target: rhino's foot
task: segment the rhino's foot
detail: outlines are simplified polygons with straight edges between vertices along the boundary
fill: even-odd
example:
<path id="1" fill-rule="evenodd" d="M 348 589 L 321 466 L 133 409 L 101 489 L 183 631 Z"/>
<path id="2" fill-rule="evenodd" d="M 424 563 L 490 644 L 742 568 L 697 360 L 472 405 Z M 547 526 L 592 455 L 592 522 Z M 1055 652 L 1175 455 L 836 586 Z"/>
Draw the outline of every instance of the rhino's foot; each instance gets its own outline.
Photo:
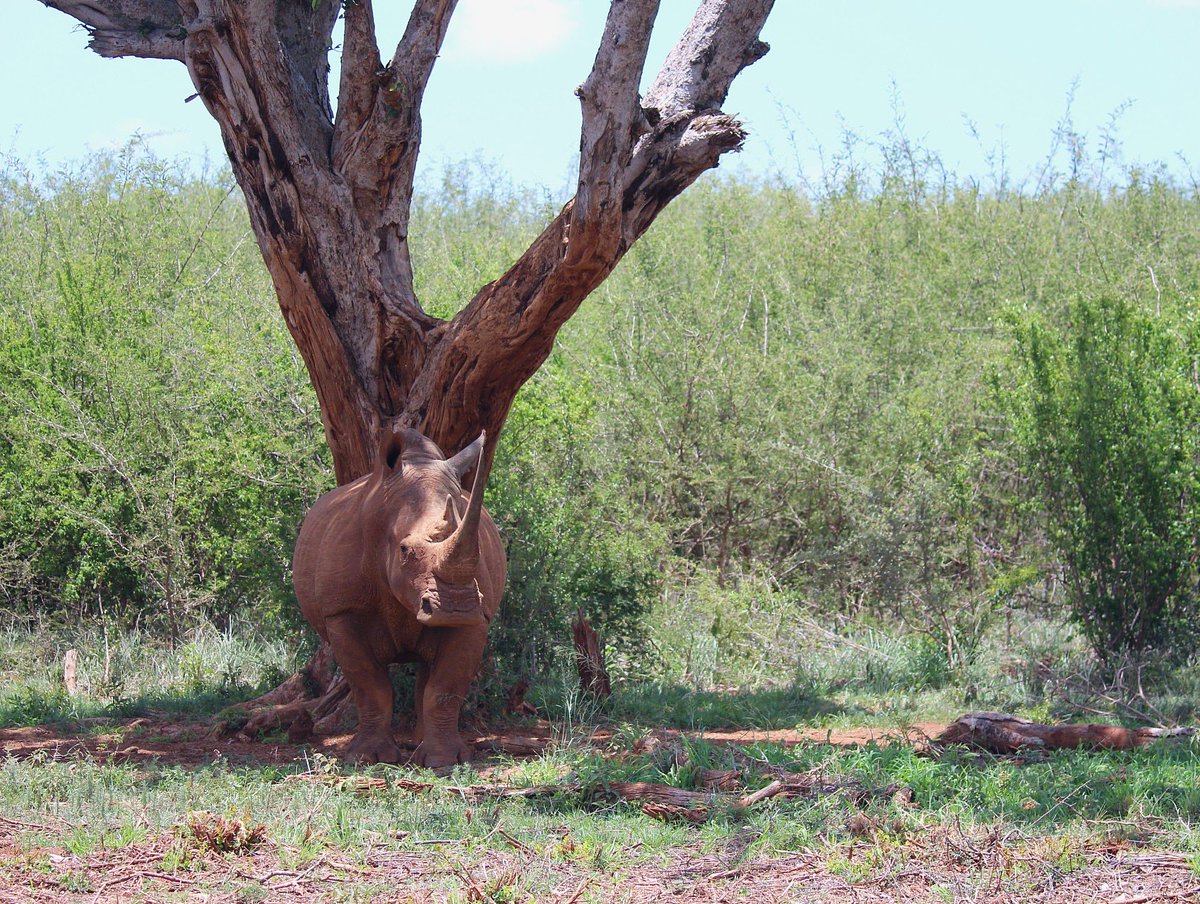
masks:
<path id="1" fill-rule="evenodd" d="M 412 756 L 412 762 L 424 767 L 434 769 L 471 761 L 473 749 L 459 738 L 448 742 L 440 742 L 432 740 L 427 740 L 422 742 Z"/>
<path id="2" fill-rule="evenodd" d="M 346 749 L 345 758 L 350 761 L 358 764 L 367 765 L 377 763 L 398 764 L 402 758 L 400 748 L 390 736 L 364 735 L 360 733 L 354 737 Z"/>

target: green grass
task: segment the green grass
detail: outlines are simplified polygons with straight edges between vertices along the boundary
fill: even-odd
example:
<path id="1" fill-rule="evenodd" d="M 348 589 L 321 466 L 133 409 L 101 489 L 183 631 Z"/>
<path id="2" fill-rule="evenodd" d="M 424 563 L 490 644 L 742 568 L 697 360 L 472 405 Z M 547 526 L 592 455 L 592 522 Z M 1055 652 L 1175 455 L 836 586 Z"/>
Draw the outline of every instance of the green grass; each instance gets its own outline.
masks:
<path id="1" fill-rule="evenodd" d="M 265 635 L 233 622 L 223 630 L 201 624 L 173 648 L 159 637 L 138 631 L 106 632 L 92 622 L 74 630 L 35 628 L 12 622 L 0 630 L 0 727 L 161 714 L 204 716 L 273 686 L 293 671 L 304 646 L 301 639 Z M 63 657 L 69 648 L 79 652 L 78 693 L 68 695 L 63 684 Z"/>
<path id="2" fill-rule="evenodd" d="M 902 748 L 831 749 L 821 745 L 792 749 L 758 744 L 742 751 L 700 743 L 691 746 L 689 769 L 654 754 L 617 760 L 599 751 L 561 748 L 541 758 L 492 764 L 487 777 L 466 766 L 445 777 L 418 770 L 375 767 L 364 772 L 390 781 L 400 777 L 429 782 L 432 790 L 416 793 L 390 788 L 364 793 L 336 784 L 337 764 L 318 760 L 287 767 L 233 766 L 219 759 L 195 770 L 167 764 L 113 765 L 89 759 L 11 758 L 0 764 L 0 811 L 30 825 L 18 838 L 28 851 L 63 850 L 85 861 L 106 851 L 142 852 L 151 839 L 167 839 L 157 869 L 215 888 L 229 871 L 220 867 L 253 850 L 214 856 L 187 829 L 198 810 L 262 827 L 278 871 L 300 873 L 316 864 L 338 876 L 344 893 L 372 894 L 371 866 L 393 857 L 418 859 L 429 872 L 428 889 L 467 900 L 458 872 L 485 869 L 499 851 L 511 854 L 518 844 L 539 867 L 496 876 L 493 891 L 521 901 L 551 897 L 561 885 L 562 870 L 610 885 L 683 856 L 731 855 L 737 863 L 807 851 L 847 881 L 863 881 L 889 865 L 889 857 L 919 858 L 918 842 L 948 827 L 973 844 L 1003 836 L 1001 848 L 1013 855 L 1035 850 L 1057 870 L 1082 870 L 1095 847 L 1118 842 L 1199 854 L 1200 756 L 1195 745 L 1172 745 L 1132 753 L 1063 753 L 1026 766 L 953 755 L 934 761 Z M 730 766 L 736 759 L 859 781 L 868 788 L 897 782 L 914 790 L 915 808 L 888 801 L 859 805 L 843 793 L 762 804 L 745 813 L 720 809 L 701 827 L 649 820 L 637 807 L 603 791 L 609 781 L 655 781 L 690 788 L 696 769 Z M 499 771 L 510 786 L 539 785 L 553 775 L 590 789 L 529 800 L 467 800 L 453 788 L 493 780 Z M 87 890 L 96 877 L 82 870 L 58 875 L 62 890 Z M 868 855 L 853 855 L 865 833 L 871 842 Z M 234 883 L 245 893 L 256 883 Z"/>
<path id="3" fill-rule="evenodd" d="M 0 761 L 0 832 L 17 845 L 0 854 L 0 880 L 16 887 L 54 887 L 60 894 L 97 895 L 120 859 L 153 864 L 141 893 L 158 901 L 187 889 L 251 900 L 270 900 L 284 883 L 326 876 L 334 900 L 361 900 L 395 893 L 402 874 L 410 891 L 447 900 L 523 901 L 565 898 L 584 883 L 580 901 L 638 900 L 634 876 L 657 875 L 669 886 L 689 863 L 703 862 L 710 875 L 804 861 L 834 901 L 844 883 L 881 885 L 903 875 L 927 876 L 926 887 L 894 892 L 917 901 L 988 895 L 996 882 L 1035 897 L 1073 876 L 1080 881 L 1142 850 L 1175 852 L 1184 878 L 1200 856 L 1200 744 L 1166 743 L 1128 752 L 1065 752 L 1021 762 L 950 752 L 933 759 L 902 745 L 837 748 L 819 742 L 790 748 L 764 742 L 737 747 L 695 738 L 635 754 L 634 742 L 652 729 L 905 727 L 915 721 L 949 719 L 967 709 L 1017 709 L 1040 718 L 1130 719 L 1131 705 L 1192 713 L 1199 687 L 1186 671 L 1145 677 L 1140 696 L 1095 683 L 1086 660 L 1059 646 L 1054 674 L 1047 674 L 1040 624 L 1029 623 L 1011 648 L 996 633 L 968 674 L 924 677 L 900 656 L 848 655 L 868 643 L 895 653 L 913 642 L 871 629 L 811 645 L 783 683 L 762 680 L 734 689 L 689 686 L 677 681 L 623 681 L 605 708 L 576 692 L 566 676 L 536 686 L 531 698 L 551 721 L 556 741 L 544 755 L 525 759 L 493 758 L 440 775 L 404 766 L 353 770 L 310 750 L 281 765 L 229 759 L 218 742 L 200 765 L 47 752 Z M 0 634 L 6 691 L 0 697 L 0 716 L 8 726 L 60 721 L 55 731 L 65 737 L 102 734 L 101 751 L 152 739 L 156 725 L 131 726 L 123 714 L 205 718 L 238 691 L 263 686 L 290 661 L 283 648 L 228 632 L 201 632 L 171 653 L 128 637 L 114 644 L 128 693 L 116 697 L 93 679 L 99 661 L 84 659 L 88 680 L 74 699 L 58 689 L 57 663 L 66 640 L 10 630 Z M 717 800 L 703 825 L 658 821 L 610 790 L 613 782 L 641 781 L 694 790 L 704 769 L 739 770 L 747 791 L 765 785 L 778 770 L 817 775 L 830 787 L 911 788 L 915 806 L 887 795 L 859 799 L 844 789 L 788 800 L 777 798 L 744 810 Z M 495 783 L 513 786 L 557 785 L 560 792 L 528 799 L 472 798 L 458 788 Z M 205 827 L 223 826 L 234 841 L 222 848 L 205 841 Z M 357 788 L 341 779 L 355 774 L 382 780 L 380 787 Z M 430 789 L 413 792 L 397 781 L 428 782 Z M 613 740 L 596 745 L 597 727 Z"/>

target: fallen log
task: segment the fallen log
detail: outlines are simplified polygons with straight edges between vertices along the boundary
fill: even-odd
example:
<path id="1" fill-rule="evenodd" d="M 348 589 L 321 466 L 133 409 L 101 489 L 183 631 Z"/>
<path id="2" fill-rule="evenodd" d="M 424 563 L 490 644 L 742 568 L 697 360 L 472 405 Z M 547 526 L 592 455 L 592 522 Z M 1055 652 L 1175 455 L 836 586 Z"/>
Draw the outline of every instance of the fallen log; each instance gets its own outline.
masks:
<path id="1" fill-rule="evenodd" d="M 874 799 L 885 799 L 906 807 L 915 806 L 912 789 L 893 783 L 881 788 L 867 788 L 855 779 L 837 778 L 824 780 L 812 774 L 784 774 L 761 789 L 741 796 L 726 783 L 725 790 L 694 791 L 654 782 L 608 782 L 585 785 L 576 782 L 520 787 L 496 785 L 450 786 L 438 790 L 473 802 L 491 798 L 530 798 L 569 794 L 581 794 L 591 800 L 614 798 L 635 804 L 648 816 L 665 821 L 704 822 L 719 809 L 745 810 L 766 800 L 777 798 L 791 799 L 843 792 L 855 806 L 862 806 Z M 412 793 L 428 792 L 433 787 L 427 783 L 401 781 L 392 781 L 391 788 Z"/>
<path id="2" fill-rule="evenodd" d="M 961 745 L 971 749 L 999 755 L 1006 755 L 1033 750 L 1090 749 L 1128 750 L 1161 740 L 1191 737 L 1195 732 L 1195 728 L 1131 728 L 1096 723 L 1043 724 L 1009 714 L 994 712 L 976 712 L 963 715 L 932 739 L 935 746 Z"/>

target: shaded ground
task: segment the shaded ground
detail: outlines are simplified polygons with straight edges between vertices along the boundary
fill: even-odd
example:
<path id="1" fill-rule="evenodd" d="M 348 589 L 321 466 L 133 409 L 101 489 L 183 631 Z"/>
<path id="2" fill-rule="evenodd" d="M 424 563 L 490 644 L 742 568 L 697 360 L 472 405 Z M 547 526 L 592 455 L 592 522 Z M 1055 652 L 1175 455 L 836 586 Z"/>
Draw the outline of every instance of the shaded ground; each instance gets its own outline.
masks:
<path id="1" fill-rule="evenodd" d="M 224 849 L 212 842 L 210 827 L 184 826 L 117 848 L 78 854 L 52 840 L 67 837 L 73 825 L 55 816 L 18 820 L 0 814 L 0 901 L 324 901 L 329 899 L 494 902 L 531 899 L 518 894 L 521 882 L 550 890 L 541 900 L 570 904 L 582 902 L 705 901 L 751 900 L 759 904 L 789 901 L 856 902 L 888 901 L 1109 902 L 1200 901 L 1200 882 L 1188 855 L 1137 848 L 1125 841 L 1092 840 L 1066 854 L 1053 838 L 1012 838 L 999 831 L 968 831 L 943 824 L 926 833 L 898 832 L 867 817 L 852 829 L 853 840 L 814 851 L 750 854 L 752 838 L 738 830 L 718 843 L 685 843 L 629 866 L 605 870 L 584 856 L 570 857 L 571 836 L 523 837 L 495 827 L 482 849 L 456 838 L 404 842 L 405 831 L 391 838 L 365 833 L 362 849 L 353 854 L 323 847 L 310 858 L 270 837 L 238 841 Z M 222 760 L 228 764 L 304 765 L 315 753 L 335 758 L 349 740 L 349 734 L 319 739 L 304 745 L 211 737 L 210 723 L 143 719 L 0 730 L 0 747 L 6 756 L 59 761 L 86 759 L 196 767 Z M 915 725 L 907 737 L 881 730 L 704 731 L 703 737 L 713 744 L 850 744 L 918 742 L 944 726 Z M 509 731 L 480 731 L 471 736 L 482 756 L 476 767 L 485 777 L 499 772 L 486 758 L 487 750 L 535 754 L 559 739 L 550 723 L 531 722 Z M 685 733 L 661 728 L 648 736 L 668 743 Z M 620 746 L 610 731 L 595 730 L 595 741 Z M 397 793 L 387 785 L 370 793 Z"/>
<path id="2" fill-rule="evenodd" d="M 94 719 L 60 725 L 0 729 L 0 750 L 4 755 L 27 757 L 39 751 L 56 758 L 84 755 L 121 762 L 157 759 L 167 764 L 190 765 L 211 762 L 218 755 L 233 763 L 292 764 L 310 751 L 333 757 L 341 756 L 352 735 L 317 736 L 299 745 L 283 739 L 248 740 L 236 737 L 219 737 L 213 732 L 211 721 L 136 719 Z M 917 723 L 903 735 L 892 729 L 873 728 L 778 730 L 708 730 L 701 732 L 657 728 L 652 734 L 665 738 L 680 737 L 703 738 L 713 743 L 742 745 L 765 743 L 787 746 L 810 743 L 848 746 L 872 743 L 920 742 L 946 728 L 944 723 Z M 555 727 L 542 719 L 511 728 L 489 726 L 464 733 L 477 750 L 477 760 L 499 751 L 516 756 L 535 755 L 557 741 Z M 590 727 L 580 730 L 599 743 L 608 743 L 614 738 L 611 729 Z M 412 737 L 400 729 L 395 735 L 402 749 L 413 749 Z"/>

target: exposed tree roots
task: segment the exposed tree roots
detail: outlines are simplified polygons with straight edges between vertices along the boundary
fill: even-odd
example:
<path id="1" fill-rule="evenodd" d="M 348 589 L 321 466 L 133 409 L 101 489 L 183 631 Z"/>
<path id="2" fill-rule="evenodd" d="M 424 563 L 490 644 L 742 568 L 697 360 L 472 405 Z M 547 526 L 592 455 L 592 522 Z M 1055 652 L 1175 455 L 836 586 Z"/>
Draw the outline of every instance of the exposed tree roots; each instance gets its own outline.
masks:
<path id="1" fill-rule="evenodd" d="M 349 685 L 338 670 L 330 646 L 322 643 L 306 665 L 268 693 L 234 707 L 241 715 L 225 719 L 214 728 L 215 732 L 224 736 L 236 735 L 240 740 L 251 740 L 266 734 L 284 732 L 291 743 L 301 743 L 316 734 L 334 733 L 353 723 L 354 711 Z"/>

